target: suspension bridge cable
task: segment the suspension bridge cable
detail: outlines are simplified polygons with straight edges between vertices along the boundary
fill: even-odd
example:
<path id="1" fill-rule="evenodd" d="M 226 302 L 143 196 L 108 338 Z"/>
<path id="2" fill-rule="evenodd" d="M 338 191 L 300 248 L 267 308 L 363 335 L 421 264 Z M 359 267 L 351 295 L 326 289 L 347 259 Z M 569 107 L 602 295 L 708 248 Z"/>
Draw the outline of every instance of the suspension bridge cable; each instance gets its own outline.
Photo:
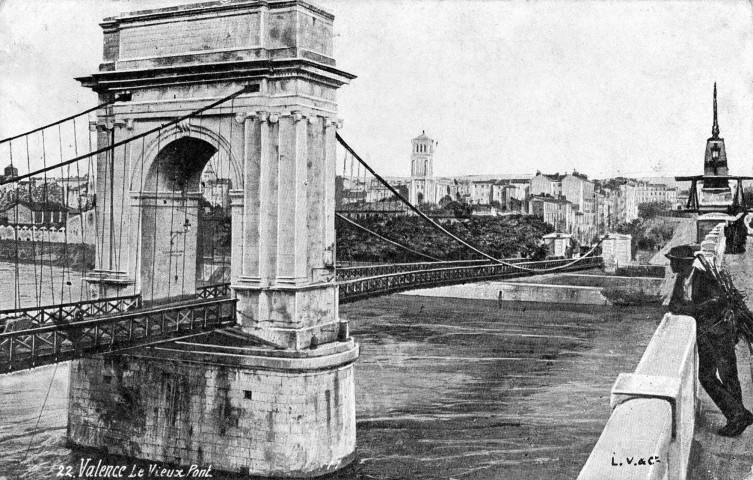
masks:
<path id="1" fill-rule="evenodd" d="M 42 218 L 41 217 L 43 228 L 44 228 L 46 210 L 50 208 L 49 201 L 49 186 L 47 174 L 45 170 L 43 177 L 43 192 L 42 205 L 44 205 L 44 209 L 41 214 Z M 54 275 L 52 263 L 51 246 L 48 245 L 49 249 L 48 255 L 50 256 L 49 266 L 52 304 L 55 304 L 54 279 Z M 47 156 L 45 138 L 45 132 L 41 131 L 43 164 L 46 168 L 47 162 Z M 44 257 L 45 245 L 44 232 L 42 232 L 41 236 L 40 248 L 41 252 L 40 259 L 42 267 L 42 273 L 44 268 Z M 49 215 L 49 219 L 52 220 L 52 213 L 50 210 Z M 42 285 L 40 285 L 40 295 L 42 291 Z"/>
<path id="2" fill-rule="evenodd" d="M 155 264 L 157 252 L 157 239 L 156 235 L 157 229 L 158 205 L 159 201 L 160 166 L 163 160 L 160 158 L 155 158 L 156 170 L 155 178 L 154 203 L 153 217 L 154 217 L 152 236 L 152 246 L 151 269 L 151 296 L 150 300 L 154 302 L 154 292 L 156 280 L 154 275 L 155 269 Z M 157 136 L 157 155 L 162 151 L 161 142 L 162 136 L 160 131 Z"/>
<path id="3" fill-rule="evenodd" d="M 59 120 L 54 122 L 17 135 L 0 140 L 0 144 L 6 143 L 19 138 L 33 134 L 53 126 L 55 126 L 84 115 L 99 109 L 110 105 L 120 100 L 121 100 L 120 96 L 116 98 L 81 112 Z"/>
<path id="4" fill-rule="evenodd" d="M 420 217 L 429 223 L 432 227 L 441 232 L 472 251 L 496 263 L 523 271 L 534 271 L 541 272 L 561 269 L 581 261 L 584 256 L 568 264 L 550 269 L 531 269 L 506 262 L 496 258 L 489 254 L 478 249 L 450 232 L 429 217 L 407 200 L 393 187 L 369 166 L 347 143 L 337 132 L 335 137 L 341 145 L 373 175 L 393 193 L 398 199 L 404 203 Z M 601 244 L 601 239 L 586 255 L 592 252 Z"/>
<path id="5" fill-rule="evenodd" d="M 172 173 L 172 185 L 168 185 L 172 187 L 170 201 L 170 227 L 169 231 L 170 235 L 169 251 L 168 256 L 167 281 L 167 297 L 171 299 L 171 291 L 173 282 L 172 275 L 172 270 L 174 238 L 178 236 L 174 234 L 180 231 L 178 230 L 172 230 L 176 227 L 174 225 L 175 207 L 176 209 L 175 189 L 178 183 L 178 174 L 177 169 L 173 164 Z M 173 141 L 177 140 L 178 131 L 175 131 Z M 177 263 L 176 268 L 175 281 L 177 285 Z M 157 236 L 157 231 L 155 227 L 154 235 Z M 155 217 L 157 213 L 155 208 Z"/>
<path id="6" fill-rule="evenodd" d="M 13 229 L 14 233 L 15 262 L 14 295 L 14 307 L 19 309 L 20 297 L 20 292 L 19 257 L 18 230 L 17 221 L 15 221 Z M 16 200 L 15 205 L 15 218 L 18 219 L 18 184 L 15 184 L 15 191 Z M 12 143 L 9 145 L 10 163 L 11 167 L 13 166 Z"/>
<path id="7" fill-rule="evenodd" d="M 59 363 L 55 363 L 55 366 L 50 381 L 45 398 L 44 400 L 34 428 L 28 444 L 27 449 L 24 456 L 24 461 L 28 456 L 28 454 L 31 449 L 34 436 L 38 428 L 40 420 L 45 408 L 55 377 Z"/>
<path id="8" fill-rule="evenodd" d="M 122 181 L 120 209 L 121 213 L 118 229 L 119 230 L 118 239 L 117 270 L 121 271 L 121 259 L 124 248 L 123 247 L 123 222 L 126 210 L 125 202 L 126 196 L 126 187 L 128 175 L 127 169 L 131 164 L 132 149 L 130 144 L 123 145 L 123 156 L 124 160 L 123 162 Z M 128 242 L 126 242 L 126 249 L 128 246 Z M 131 221 L 130 214 L 128 220 Z"/>
<path id="9" fill-rule="evenodd" d="M 87 192 L 92 200 L 91 207 L 95 209 L 94 218 L 93 233 L 92 233 L 94 244 L 94 256 L 95 268 L 97 267 L 95 259 L 100 258 L 97 251 L 99 240 L 99 227 L 100 219 L 96 212 L 97 201 L 101 202 L 102 199 L 97 200 L 96 191 L 96 187 L 98 180 L 98 176 L 96 167 L 93 163 L 93 157 L 89 156 L 87 160 L 87 173 L 90 174 L 88 178 Z M 90 121 L 87 131 L 89 154 L 93 151 L 92 133 L 96 134 L 96 124 L 93 129 Z M 92 293 L 91 291 L 87 293 L 87 297 L 91 297 Z"/>
<path id="10" fill-rule="evenodd" d="M 204 112 L 241 95 L 249 92 L 253 90 L 252 86 L 246 86 L 246 87 L 211 104 L 196 110 L 188 114 L 161 125 L 150 130 L 125 139 L 84 155 L 79 156 L 59 163 L 54 165 L 21 175 L 0 181 L 0 185 L 16 182 L 78 161 L 103 153 L 110 151 L 120 146 L 159 131 L 164 128 L 171 126 Z"/>
<path id="11" fill-rule="evenodd" d="M 30 240 L 31 240 L 32 258 L 32 262 L 34 270 L 34 290 L 36 298 L 36 306 L 38 307 L 41 303 L 41 292 L 37 291 L 38 285 L 37 267 L 36 248 L 35 240 L 32 233 Z M 26 150 L 27 166 L 30 170 L 30 156 L 28 136 L 25 139 Z M 28 184 L 28 200 L 31 204 L 33 201 L 33 196 L 32 183 L 31 180 Z M 15 223 L 18 230 L 19 220 L 18 204 L 17 205 Z M 33 222 L 33 217 L 34 213 L 29 213 L 32 217 L 32 224 Z M 20 202 L 20 197 L 16 200 Z"/>
<path id="12" fill-rule="evenodd" d="M 140 170 L 139 193 L 138 202 L 139 206 L 138 210 L 136 237 L 135 242 L 136 246 L 134 250 L 135 256 L 133 260 L 133 267 L 135 273 L 137 271 L 143 274 L 143 262 L 140 261 L 140 258 L 142 239 L 144 233 L 142 213 L 143 208 L 141 207 L 144 201 L 143 196 L 144 162 L 145 138 L 142 138 L 140 163 L 141 167 Z M 137 294 L 136 287 L 138 282 L 133 282 L 133 294 Z"/>
<path id="13" fill-rule="evenodd" d="M 68 269 L 69 258 L 67 228 L 64 228 L 63 263 L 62 276 L 60 288 L 61 288 L 61 303 L 65 303 L 65 291 L 66 273 L 68 273 L 68 280 L 70 280 L 70 275 L 67 269 Z M 67 167 L 67 177 L 65 177 L 63 167 L 60 167 L 61 185 L 62 190 L 61 195 L 61 206 L 66 210 L 60 212 L 58 219 L 61 224 L 66 225 L 63 215 L 67 216 L 67 200 L 66 183 L 70 183 L 70 164 Z M 62 139 L 62 134 L 60 124 L 58 124 L 59 155 L 61 159 L 63 158 Z M 70 288 L 69 291 L 69 302 L 71 302 L 70 293 Z M 52 236 L 50 232 L 50 241 L 52 241 Z M 59 240 L 59 235 L 57 235 L 57 239 Z"/>
<path id="14" fill-rule="evenodd" d="M 85 277 L 86 261 L 86 249 L 84 233 L 84 224 L 85 216 L 83 212 L 81 201 L 81 179 L 80 162 L 76 162 L 77 190 L 77 204 L 80 223 L 80 249 L 79 249 L 81 261 L 81 278 Z M 78 156 L 78 138 L 75 118 L 73 124 L 74 148 L 74 155 Z M 83 301 L 83 294 L 84 290 L 80 284 L 79 286 L 79 301 Z M 66 222 L 66 236 L 70 228 L 67 220 Z M 87 176 L 87 184 L 88 182 L 88 174 Z"/>
<path id="15" fill-rule="evenodd" d="M 442 261 L 439 259 L 431 256 L 417 251 L 412 249 L 397 242 L 389 239 L 353 221 L 341 214 L 336 212 L 335 216 L 340 219 L 386 242 L 391 244 L 422 257 L 427 258 L 433 261 Z"/>

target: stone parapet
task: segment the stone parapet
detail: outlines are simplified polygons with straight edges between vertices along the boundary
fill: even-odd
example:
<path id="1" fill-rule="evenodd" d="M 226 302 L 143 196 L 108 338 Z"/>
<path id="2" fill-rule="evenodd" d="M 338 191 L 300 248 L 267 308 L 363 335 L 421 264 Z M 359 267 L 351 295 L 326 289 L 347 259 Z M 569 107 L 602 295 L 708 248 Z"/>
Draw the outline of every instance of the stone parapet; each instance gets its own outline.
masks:
<path id="1" fill-rule="evenodd" d="M 726 222 L 720 222 L 708 232 L 700 243 L 703 255 L 713 264 L 720 268 L 723 263 L 726 246 Z"/>
<path id="2" fill-rule="evenodd" d="M 664 317 L 633 374 L 620 374 L 613 388 L 611 399 L 612 414 L 589 458 L 578 476 L 578 480 L 627 479 L 655 479 L 678 480 L 687 478 L 691 446 L 695 424 L 697 381 L 697 362 L 695 321 L 691 317 L 668 314 Z"/>

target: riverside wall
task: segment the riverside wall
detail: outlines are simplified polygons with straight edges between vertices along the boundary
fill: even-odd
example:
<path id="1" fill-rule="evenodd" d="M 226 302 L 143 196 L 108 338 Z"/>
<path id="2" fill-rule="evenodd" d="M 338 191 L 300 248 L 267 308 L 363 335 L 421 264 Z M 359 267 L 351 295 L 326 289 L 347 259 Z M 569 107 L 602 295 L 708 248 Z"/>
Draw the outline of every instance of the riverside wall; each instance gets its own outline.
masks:
<path id="1" fill-rule="evenodd" d="M 537 277 L 508 281 L 494 281 L 414 290 L 403 294 L 408 295 L 505 301 L 587 305 L 598 306 L 610 306 L 615 304 L 636 303 L 628 300 L 633 298 L 644 302 L 648 300 L 658 300 L 664 279 L 647 277 L 619 277 L 594 275 L 562 274 L 560 275 L 544 275 Z"/>
<path id="2" fill-rule="evenodd" d="M 24 264 L 30 264 L 34 263 L 79 269 L 85 268 L 89 269 L 94 267 L 95 249 L 94 245 L 57 242 L 21 241 L 9 240 L 0 240 L 0 261 L 12 263 L 17 262 Z"/>

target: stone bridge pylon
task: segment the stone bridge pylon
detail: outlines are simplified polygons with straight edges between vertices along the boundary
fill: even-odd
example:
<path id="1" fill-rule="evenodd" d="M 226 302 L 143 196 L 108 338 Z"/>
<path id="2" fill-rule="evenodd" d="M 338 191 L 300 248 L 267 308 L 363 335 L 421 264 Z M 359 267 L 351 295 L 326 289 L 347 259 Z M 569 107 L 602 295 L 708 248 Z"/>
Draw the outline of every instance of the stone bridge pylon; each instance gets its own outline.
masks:
<path id="1" fill-rule="evenodd" d="M 334 217 L 336 90 L 354 77 L 336 68 L 332 53 L 333 15 L 300 0 L 230 0 L 124 14 L 104 20 L 104 60 L 97 73 L 79 80 L 106 100 L 127 92 L 131 99 L 101 110 L 96 123 L 100 148 L 161 126 L 246 87 L 246 91 L 231 101 L 129 144 L 123 155 L 103 154 L 97 160 L 97 227 L 100 237 L 95 269 L 86 279 L 95 295 L 110 297 L 136 290 L 149 305 L 185 299 L 195 293 L 195 275 L 177 275 L 175 265 L 196 266 L 198 208 L 200 176 L 209 159 L 218 152 L 231 163 L 231 287 L 236 298 L 239 330 L 74 361 L 71 367 L 68 439 L 73 444 L 140 459 L 265 476 L 313 476 L 341 468 L 352 459 L 355 449 L 354 363 L 359 349 L 338 319 L 337 287 L 334 282 Z"/>

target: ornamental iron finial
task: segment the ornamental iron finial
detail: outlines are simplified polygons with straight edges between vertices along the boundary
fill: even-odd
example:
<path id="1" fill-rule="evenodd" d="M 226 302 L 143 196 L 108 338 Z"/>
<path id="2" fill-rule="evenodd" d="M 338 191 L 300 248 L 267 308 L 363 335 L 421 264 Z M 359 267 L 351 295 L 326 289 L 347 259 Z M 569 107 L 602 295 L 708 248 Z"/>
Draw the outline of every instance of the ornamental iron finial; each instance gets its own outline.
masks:
<path id="1" fill-rule="evenodd" d="M 716 83 L 714 83 L 713 102 L 713 115 L 712 138 L 718 138 L 719 134 L 719 129 L 717 117 L 717 94 Z"/>

